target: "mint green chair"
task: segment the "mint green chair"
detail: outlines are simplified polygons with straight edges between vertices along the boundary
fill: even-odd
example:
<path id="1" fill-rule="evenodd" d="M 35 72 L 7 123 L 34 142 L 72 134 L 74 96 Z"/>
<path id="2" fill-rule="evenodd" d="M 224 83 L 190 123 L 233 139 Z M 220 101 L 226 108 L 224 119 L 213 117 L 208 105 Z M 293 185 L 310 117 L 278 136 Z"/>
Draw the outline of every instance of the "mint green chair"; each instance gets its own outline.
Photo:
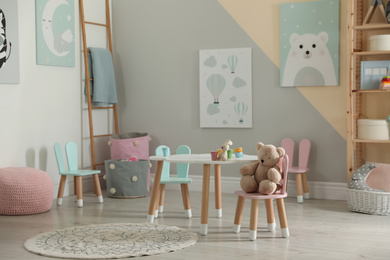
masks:
<path id="1" fill-rule="evenodd" d="M 103 203 L 103 199 L 100 184 L 98 174 L 102 171 L 98 170 L 78 170 L 78 159 L 77 144 L 73 142 L 68 142 L 65 146 L 66 155 L 67 159 L 68 170 L 65 169 L 65 166 L 61 147 L 59 143 L 54 143 L 54 150 L 59 171 L 59 173 L 61 176 L 57 199 L 57 205 L 62 205 L 63 195 L 67 176 L 73 176 L 75 184 L 75 193 L 77 197 L 77 203 L 78 207 L 83 207 L 82 177 L 85 176 L 92 175 L 94 179 L 95 190 L 98 197 L 99 203 Z"/>
<path id="2" fill-rule="evenodd" d="M 191 218 L 192 216 L 190 201 L 188 184 L 192 182 L 192 178 L 188 178 L 189 167 L 189 163 L 180 163 L 176 164 L 177 168 L 177 176 L 170 176 L 170 163 L 165 161 L 164 161 L 160 183 L 160 195 L 158 211 L 155 215 L 157 218 L 158 212 L 163 213 L 163 209 L 165 192 L 165 184 L 180 184 L 181 188 L 183 203 L 185 211 L 186 218 Z M 176 149 L 176 154 L 191 154 L 191 149 L 186 145 L 181 145 Z M 163 156 L 163 148 L 168 146 L 162 145 L 156 148 L 156 156 Z"/>

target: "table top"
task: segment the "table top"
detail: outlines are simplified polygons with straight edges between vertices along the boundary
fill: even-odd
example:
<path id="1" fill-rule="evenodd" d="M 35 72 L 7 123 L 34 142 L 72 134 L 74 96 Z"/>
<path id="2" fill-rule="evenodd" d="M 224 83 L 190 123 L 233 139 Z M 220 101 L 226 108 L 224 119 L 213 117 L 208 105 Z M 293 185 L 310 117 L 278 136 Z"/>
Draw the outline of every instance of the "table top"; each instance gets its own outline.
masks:
<path id="1" fill-rule="evenodd" d="M 161 156 L 150 156 L 149 159 L 152 160 L 161 161 L 165 161 L 173 163 L 186 163 L 209 164 L 226 164 L 247 163 L 257 161 L 258 159 L 257 155 L 245 155 L 242 157 L 238 158 L 237 159 L 233 153 L 232 158 L 226 161 L 213 161 L 212 162 L 210 153 L 206 154 L 177 154 L 171 155 L 167 157 Z"/>

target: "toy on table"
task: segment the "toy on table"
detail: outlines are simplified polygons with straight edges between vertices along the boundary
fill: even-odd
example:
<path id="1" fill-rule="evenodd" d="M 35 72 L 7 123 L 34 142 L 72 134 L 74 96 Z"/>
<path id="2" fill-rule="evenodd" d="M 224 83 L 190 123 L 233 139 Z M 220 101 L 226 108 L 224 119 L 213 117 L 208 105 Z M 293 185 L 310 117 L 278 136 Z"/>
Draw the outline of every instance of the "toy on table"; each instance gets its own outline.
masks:
<path id="1" fill-rule="evenodd" d="M 232 157 L 233 151 L 234 150 L 230 149 L 228 150 L 227 151 L 228 159 L 231 159 Z"/>
<path id="2" fill-rule="evenodd" d="M 390 89 L 390 76 L 388 75 L 386 76 L 384 76 L 381 81 L 379 88 L 380 89 Z"/>
<path id="3" fill-rule="evenodd" d="M 239 158 L 243 156 L 242 147 L 240 147 L 235 149 L 234 150 L 234 151 L 236 158 Z"/>
<path id="4" fill-rule="evenodd" d="M 229 139 L 227 139 L 222 147 L 222 151 L 218 156 L 217 160 L 220 161 L 226 161 L 228 160 L 228 156 L 227 152 L 229 149 L 230 145 L 232 145 L 233 144 L 231 140 Z"/>
<path id="5" fill-rule="evenodd" d="M 279 183 L 282 177 L 280 168 L 278 166 L 280 159 L 285 155 L 285 151 L 282 147 L 278 147 L 278 148 L 273 145 L 265 145 L 259 141 L 256 145 L 257 152 L 258 160 L 259 161 L 244 165 L 240 166 L 240 174 L 242 175 L 240 183 L 242 189 L 246 192 L 259 192 L 262 194 L 267 195 L 275 193 L 280 187 Z"/>

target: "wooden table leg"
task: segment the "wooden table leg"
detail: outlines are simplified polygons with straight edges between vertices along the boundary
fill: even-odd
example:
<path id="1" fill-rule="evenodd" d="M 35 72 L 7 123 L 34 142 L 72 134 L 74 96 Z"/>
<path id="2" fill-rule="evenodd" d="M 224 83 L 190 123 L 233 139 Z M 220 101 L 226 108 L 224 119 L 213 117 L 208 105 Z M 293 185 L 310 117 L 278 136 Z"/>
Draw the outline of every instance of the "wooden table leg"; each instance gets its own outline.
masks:
<path id="1" fill-rule="evenodd" d="M 154 215 L 154 219 L 158 218 L 158 216 L 159 210 L 158 212 L 160 199 L 161 191 L 161 185 L 160 183 L 159 188 L 156 200 Z"/>
<path id="2" fill-rule="evenodd" d="M 217 218 L 221 218 L 222 216 L 222 208 L 221 189 L 221 165 L 219 164 L 215 164 L 214 167 L 215 185 L 215 200 L 216 216 Z"/>
<path id="3" fill-rule="evenodd" d="M 163 165 L 164 161 L 157 161 L 157 163 L 155 175 L 153 185 L 152 192 L 150 200 L 149 209 L 147 217 L 147 222 L 153 223 L 154 219 L 156 206 L 158 202 L 159 197 L 159 193 L 160 183 Z"/>
<path id="4" fill-rule="evenodd" d="M 160 190 L 159 203 L 158 212 L 161 213 L 163 212 L 163 208 L 165 196 L 165 190 L 166 184 L 160 184 Z"/>
<path id="5" fill-rule="evenodd" d="M 203 175 L 202 196 L 201 217 L 201 229 L 200 234 L 203 235 L 207 235 L 208 221 L 208 217 L 209 197 L 210 175 L 210 164 L 204 164 L 203 169 Z"/>

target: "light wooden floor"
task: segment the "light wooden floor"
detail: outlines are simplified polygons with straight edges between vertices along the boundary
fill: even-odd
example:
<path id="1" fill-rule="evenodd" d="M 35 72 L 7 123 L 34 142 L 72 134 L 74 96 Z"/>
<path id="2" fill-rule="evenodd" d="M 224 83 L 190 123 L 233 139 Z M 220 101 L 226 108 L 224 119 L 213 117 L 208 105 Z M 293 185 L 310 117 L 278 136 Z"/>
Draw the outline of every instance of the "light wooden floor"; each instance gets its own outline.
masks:
<path id="1" fill-rule="evenodd" d="M 188 260 L 197 259 L 221 259 L 225 260 L 250 259 L 338 259 L 371 259 L 390 259 L 390 216 L 377 216 L 348 212 L 346 201 L 308 200 L 301 204 L 297 204 L 295 198 L 287 198 L 285 202 L 290 234 L 288 239 L 282 239 L 278 219 L 276 233 L 267 232 L 264 208 L 262 201 L 260 205 L 258 239 L 254 242 L 248 240 L 249 213 L 250 202 L 246 201 L 241 233 L 236 235 L 232 231 L 232 226 L 236 204 L 236 196 L 232 194 L 223 194 L 223 217 L 219 219 L 215 218 L 214 202 L 210 201 L 209 235 L 200 237 L 200 208 L 201 194 L 197 192 L 190 192 L 193 215 L 193 219 L 184 219 L 180 191 L 167 190 L 166 195 L 166 202 L 163 215 L 155 223 L 167 225 L 172 225 L 191 230 L 199 235 L 198 243 L 189 248 L 176 252 L 161 255 L 142 257 L 144 259 L 184 259 Z M 104 205 L 97 204 L 95 198 L 92 194 L 85 194 L 84 203 L 84 208 L 77 208 L 73 197 L 66 197 L 62 206 L 58 207 L 53 203 L 52 209 L 45 213 L 27 216 L 0 216 L 0 259 L 52 259 L 30 253 L 22 247 L 25 240 L 39 233 L 77 225 L 130 222 L 134 223 L 145 222 L 148 208 L 149 197 L 134 199 L 114 199 L 105 197 Z M 215 194 L 210 194 L 212 199 Z"/>

